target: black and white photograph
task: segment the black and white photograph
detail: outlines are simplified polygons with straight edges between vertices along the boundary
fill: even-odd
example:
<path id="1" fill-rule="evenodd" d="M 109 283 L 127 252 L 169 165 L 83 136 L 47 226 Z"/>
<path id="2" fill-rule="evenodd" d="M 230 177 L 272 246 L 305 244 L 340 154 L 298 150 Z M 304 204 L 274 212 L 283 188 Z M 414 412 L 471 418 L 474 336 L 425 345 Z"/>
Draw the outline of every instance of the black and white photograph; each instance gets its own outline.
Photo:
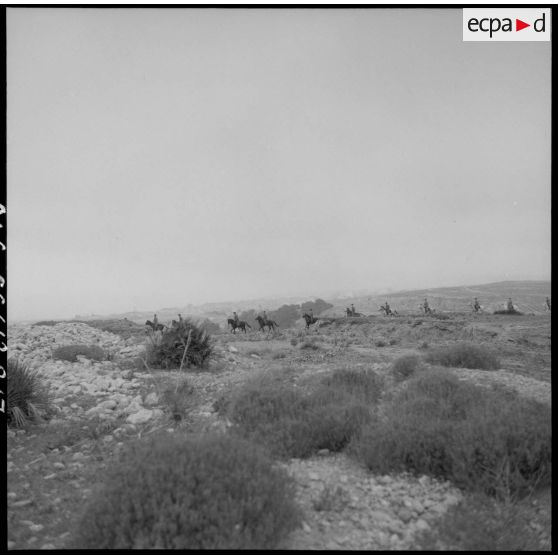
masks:
<path id="1" fill-rule="evenodd" d="M 1 277 L 2 408 L 7 434 L 7 549 L 11 551 L 127 551 L 398 552 L 548 552 L 552 550 L 551 291 L 551 8 L 544 6 L 419 5 L 102 5 L 4 5 L 6 41 L 6 194 L 1 206 L 2 252 L 7 268 Z"/>

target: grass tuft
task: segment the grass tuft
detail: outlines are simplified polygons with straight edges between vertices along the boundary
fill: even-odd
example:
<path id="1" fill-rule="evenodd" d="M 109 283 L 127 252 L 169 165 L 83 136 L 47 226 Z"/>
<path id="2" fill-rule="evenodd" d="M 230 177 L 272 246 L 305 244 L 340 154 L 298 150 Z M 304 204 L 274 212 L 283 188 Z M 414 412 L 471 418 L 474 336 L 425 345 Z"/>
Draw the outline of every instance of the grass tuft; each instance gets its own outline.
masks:
<path id="1" fill-rule="evenodd" d="M 498 358 L 491 351 L 484 347 L 466 343 L 459 343 L 452 346 L 441 348 L 431 350 L 425 357 L 426 361 L 432 364 L 437 364 L 448 367 L 453 367 L 488 370 L 496 370 L 500 368 L 500 363 Z"/>

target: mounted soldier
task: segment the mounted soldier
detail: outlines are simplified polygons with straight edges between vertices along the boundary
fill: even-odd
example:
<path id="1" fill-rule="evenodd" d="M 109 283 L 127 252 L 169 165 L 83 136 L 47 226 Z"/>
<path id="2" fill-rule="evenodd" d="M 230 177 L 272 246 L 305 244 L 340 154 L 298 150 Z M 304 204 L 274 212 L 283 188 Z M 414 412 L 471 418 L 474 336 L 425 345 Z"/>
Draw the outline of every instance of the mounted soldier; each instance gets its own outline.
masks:
<path id="1" fill-rule="evenodd" d="M 423 305 L 424 313 L 427 314 L 431 313 L 431 310 L 429 304 L 426 297 L 425 297 Z"/>
<path id="2" fill-rule="evenodd" d="M 515 310 L 511 297 L 508 299 L 507 306 L 507 311 L 510 312 L 514 312 Z"/>
<path id="3" fill-rule="evenodd" d="M 473 308 L 475 312 L 479 312 L 481 308 L 481 307 L 478 301 L 477 297 L 475 297 L 473 305 Z"/>

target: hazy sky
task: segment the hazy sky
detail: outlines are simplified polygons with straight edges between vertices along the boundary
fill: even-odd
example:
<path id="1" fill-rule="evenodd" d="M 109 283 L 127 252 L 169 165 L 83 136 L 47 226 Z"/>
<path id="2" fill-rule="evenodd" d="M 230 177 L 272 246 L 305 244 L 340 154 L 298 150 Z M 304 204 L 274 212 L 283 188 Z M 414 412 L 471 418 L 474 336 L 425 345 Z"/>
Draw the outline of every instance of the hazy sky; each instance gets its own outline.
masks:
<path id="1" fill-rule="evenodd" d="M 550 278 L 551 43 L 462 42 L 462 9 L 237 10 L 213 9 L 32 9 L 7 10 L 8 150 L 8 309 L 10 319 L 70 317 L 77 313 L 103 313 L 275 295 L 315 295 L 332 290 L 435 287 L 505 280 Z"/>

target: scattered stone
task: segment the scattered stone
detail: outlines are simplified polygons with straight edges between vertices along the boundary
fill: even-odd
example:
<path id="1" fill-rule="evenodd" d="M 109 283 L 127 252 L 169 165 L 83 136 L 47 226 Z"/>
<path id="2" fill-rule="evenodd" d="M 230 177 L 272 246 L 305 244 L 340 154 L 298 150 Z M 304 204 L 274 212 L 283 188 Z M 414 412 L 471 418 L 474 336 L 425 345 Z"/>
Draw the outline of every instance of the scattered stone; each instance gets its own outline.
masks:
<path id="1" fill-rule="evenodd" d="M 322 456 L 326 456 L 330 454 L 330 453 L 329 449 L 326 448 L 318 450 L 317 455 Z"/>
<path id="2" fill-rule="evenodd" d="M 415 525 L 418 531 L 419 530 L 426 530 L 430 528 L 428 524 L 424 519 L 421 518 L 416 521 Z"/>
<path id="3" fill-rule="evenodd" d="M 133 425 L 144 424 L 150 421 L 153 415 L 153 411 L 146 409 L 141 409 L 127 417 L 126 422 Z"/>
<path id="4" fill-rule="evenodd" d="M 17 508 L 24 507 L 31 505 L 33 502 L 33 500 L 29 499 L 25 500 L 21 500 L 13 503 L 12 506 Z"/>
<path id="5" fill-rule="evenodd" d="M 150 406 L 158 405 L 159 399 L 158 395 L 154 392 L 149 392 L 144 399 L 144 404 Z"/>
<path id="6" fill-rule="evenodd" d="M 61 470 L 66 468 L 65 464 L 61 462 L 55 462 L 53 465 L 54 468 Z"/>
<path id="7" fill-rule="evenodd" d="M 237 353 L 239 352 L 237 348 L 231 345 L 228 348 L 229 352 L 233 353 Z"/>
<path id="8" fill-rule="evenodd" d="M 55 550 L 55 546 L 51 543 L 47 543 L 41 546 L 41 550 Z"/>
<path id="9" fill-rule="evenodd" d="M 308 533 L 312 532 L 311 531 L 311 527 L 305 522 L 302 522 L 302 526 L 304 531 Z"/>
<path id="10" fill-rule="evenodd" d="M 34 525 L 30 525 L 29 528 L 32 532 L 39 532 L 43 530 L 44 528 L 44 526 L 40 524 L 32 524 Z"/>
<path id="11" fill-rule="evenodd" d="M 412 514 L 407 507 L 402 507 L 398 512 L 398 517 L 403 521 L 406 523 L 410 521 L 412 517 Z"/>

